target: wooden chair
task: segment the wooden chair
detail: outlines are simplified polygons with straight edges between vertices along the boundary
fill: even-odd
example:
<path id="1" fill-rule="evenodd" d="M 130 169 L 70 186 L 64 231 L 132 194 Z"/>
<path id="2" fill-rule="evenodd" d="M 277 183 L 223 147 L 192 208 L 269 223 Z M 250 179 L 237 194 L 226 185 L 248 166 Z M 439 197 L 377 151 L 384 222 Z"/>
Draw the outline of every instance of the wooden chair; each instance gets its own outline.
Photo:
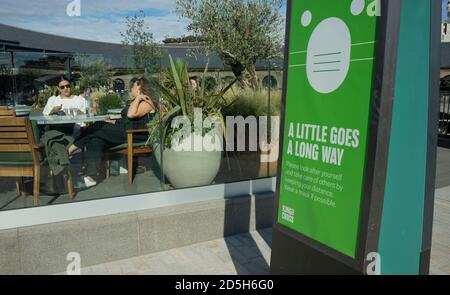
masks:
<path id="1" fill-rule="evenodd" d="M 43 149 L 43 145 L 36 144 L 33 133 L 31 123 L 28 119 L 20 118 L 0 118 L 0 177 L 20 177 L 20 181 L 16 182 L 19 193 L 23 195 L 23 178 L 28 177 L 33 178 L 33 191 L 34 205 L 39 206 L 40 180 L 40 168 L 43 161 L 39 154 L 39 150 Z M 71 201 L 74 196 L 72 175 L 69 168 L 67 184 Z"/>
<path id="2" fill-rule="evenodd" d="M 16 114 L 14 110 L 9 110 L 7 106 L 0 106 L 0 118 L 7 118 L 16 117 Z"/>
<path id="3" fill-rule="evenodd" d="M 133 143 L 134 134 L 144 133 L 148 133 L 148 129 L 142 129 L 138 130 L 127 130 L 127 143 L 123 144 L 124 145 L 117 146 L 109 150 L 107 154 L 106 167 L 106 177 L 109 178 L 110 176 L 110 158 L 112 154 L 127 156 L 128 181 L 128 185 L 132 185 L 134 177 L 133 174 L 133 159 L 135 155 L 149 154 L 153 152 L 152 148 L 146 145 L 146 143 Z"/>

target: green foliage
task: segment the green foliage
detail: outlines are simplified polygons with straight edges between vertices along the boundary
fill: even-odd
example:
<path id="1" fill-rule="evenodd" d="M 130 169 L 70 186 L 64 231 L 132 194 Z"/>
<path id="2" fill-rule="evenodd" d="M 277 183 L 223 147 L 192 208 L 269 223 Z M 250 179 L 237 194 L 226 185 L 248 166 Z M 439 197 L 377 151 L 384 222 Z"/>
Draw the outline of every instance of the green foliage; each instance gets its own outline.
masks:
<path id="1" fill-rule="evenodd" d="M 282 92 L 279 90 L 272 90 L 270 94 L 270 106 L 269 103 L 269 90 L 264 90 L 256 91 L 249 89 L 233 88 L 232 91 L 228 92 L 225 98 L 229 105 L 223 108 L 223 112 L 224 116 L 242 116 L 245 118 L 249 116 L 253 116 L 257 117 L 264 116 L 275 116 L 279 115 L 281 107 L 281 100 Z"/>
<path id="2" fill-rule="evenodd" d="M 252 116 L 258 118 L 263 117 L 280 116 L 282 92 L 279 90 L 272 90 L 270 93 L 270 105 L 269 102 L 269 90 L 263 90 L 255 91 L 251 89 L 234 88 L 224 97 L 228 104 L 228 105 L 224 107 L 222 112 L 225 118 L 229 116 L 234 117 L 241 116 L 245 118 Z M 268 134 L 269 138 L 271 137 L 272 131 L 269 127 Z M 268 122 L 272 122 L 269 119 Z"/>
<path id="3" fill-rule="evenodd" d="M 39 91 L 39 93 L 33 96 L 31 99 L 33 102 L 33 108 L 39 109 L 43 109 L 47 103 L 47 102 L 50 97 L 58 95 L 59 91 L 57 86 L 45 86 L 45 88 Z"/>
<path id="4" fill-rule="evenodd" d="M 213 91 L 218 87 L 218 83 L 214 77 L 206 77 L 205 86 L 205 90 L 208 91 Z"/>
<path id="5" fill-rule="evenodd" d="M 148 126 L 150 134 L 149 142 L 153 144 L 160 142 L 162 137 L 164 140 L 164 145 L 167 149 L 171 147 L 172 139 L 173 134 L 179 130 L 171 128 L 172 121 L 175 117 L 182 116 L 187 117 L 193 124 L 195 115 L 195 109 L 201 109 L 203 120 L 209 117 L 218 117 L 226 139 L 226 129 L 221 109 L 225 104 L 224 95 L 232 88 L 236 81 L 230 83 L 218 91 L 216 90 L 207 91 L 205 84 L 208 67 L 206 65 L 201 84 L 195 89 L 193 88 L 189 77 L 189 73 L 188 64 L 184 61 L 178 59 L 175 63 L 169 54 L 170 68 L 163 71 L 162 83 L 156 83 L 161 93 L 161 105 L 160 116 L 157 116 Z M 214 128 L 199 130 L 194 130 L 194 126 L 191 126 L 191 132 L 201 132 L 203 135 Z"/>
<path id="6" fill-rule="evenodd" d="M 101 98 L 102 98 L 107 95 L 106 94 L 106 93 L 98 91 L 91 93 L 91 98 L 92 98 L 94 102 L 98 104 Z"/>
<path id="7" fill-rule="evenodd" d="M 98 102 L 98 108 L 99 114 L 103 115 L 107 113 L 109 109 L 113 109 L 122 108 L 123 104 L 121 98 L 116 94 L 107 94 L 99 97 Z"/>
<path id="8" fill-rule="evenodd" d="M 71 89 L 71 94 L 77 96 L 79 96 L 81 93 L 81 89 L 78 87 L 76 88 Z"/>
<path id="9" fill-rule="evenodd" d="M 134 72 L 142 74 L 145 76 L 158 72 L 160 68 L 160 64 L 163 52 L 160 46 L 154 42 L 154 39 L 149 27 L 145 24 L 145 13 L 141 10 L 137 15 L 126 17 L 127 30 L 125 32 L 121 32 L 122 40 L 122 45 L 129 53 L 132 57 L 132 67 Z"/>
<path id="10" fill-rule="evenodd" d="M 284 19 L 281 14 L 282 0 L 176 0 L 176 11 L 178 15 L 191 21 L 188 30 L 199 39 L 202 46 L 209 52 L 214 52 L 222 58 L 226 64 L 232 67 L 234 73 L 244 86 L 250 86 L 254 89 L 258 88 L 255 65 L 258 60 L 272 61 L 277 58 L 281 57 L 281 50 L 283 43 L 283 29 Z"/>
<path id="11" fill-rule="evenodd" d="M 98 58 L 91 59 L 87 57 L 79 57 L 78 61 L 80 64 L 80 78 L 78 79 L 78 83 L 81 88 L 85 88 L 89 87 L 98 88 L 111 85 L 113 74 L 113 70 L 111 66 L 106 63 L 104 59 Z"/>
<path id="12" fill-rule="evenodd" d="M 445 89 L 449 89 L 450 87 L 450 81 L 445 80 L 441 80 L 441 88 Z"/>

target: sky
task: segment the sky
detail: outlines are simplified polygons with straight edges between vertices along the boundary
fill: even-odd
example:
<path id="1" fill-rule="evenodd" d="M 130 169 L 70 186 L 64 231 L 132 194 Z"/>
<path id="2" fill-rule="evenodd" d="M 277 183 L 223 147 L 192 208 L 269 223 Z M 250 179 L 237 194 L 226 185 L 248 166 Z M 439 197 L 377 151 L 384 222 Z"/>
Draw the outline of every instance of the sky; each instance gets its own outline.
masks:
<path id="1" fill-rule="evenodd" d="M 122 39 L 120 33 L 126 30 L 125 17 L 136 14 L 140 10 L 144 10 L 146 16 L 146 22 L 150 27 L 156 41 L 160 42 L 167 37 L 180 37 L 188 34 L 186 28 L 188 21 L 184 19 L 179 19 L 174 12 L 175 8 L 175 0 L 76 0 L 81 2 L 81 16 L 67 16 L 66 7 L 74 0 L 0 0 L 0 23 L 27 29 L 61 36 L 114 43 L 120 43 Z M 442 19 L 447 20 L 447 0 L 442 0 Z"/>
<path id="2" fill-rule="evenodd" d="M 447 20 L 447 6 L 448 0 L 441 0 L 442 2 L 442 20 Z"/>
<path id="3" fill-rule="evenodd" d="M 81 6 L 81 16 L 68 16 L 65 9 L 74 0 L 0 0 L 0 23 L 36 31 L 62 36 L 115 43 L 120 43 L 121 39 L 120 33 L 126 30 L 125 16 L 136 14 L 140 9 L 145 11 L 147 24 L 151 27 L 155 40 L 160 41 L 167 36 L 176 37 L 186 34 L 187 21 L 178 19 L 174 13 L 175 0 L 80 0 Z"/>
<path id="4" fill-rule="evenodd" d="M 66 7 L 74 0 L 0 0 L 0 23 L 40 32 L 62 36 L 76 38 L 114 43 L 120 43 L 122 39 L 120 33 L 126 30 L 125 16 L 135 15 L 140 9 L 145 12 L 147 25 L 150 27 L 156 41 L 160 42 L 167 37 L 180 37 L 188 34 L 186 30 L 187 20 L 179 19 L 174 12 L 175 8 L 175 0 L 80 0 L 81 16 L 67 16 Z"/>

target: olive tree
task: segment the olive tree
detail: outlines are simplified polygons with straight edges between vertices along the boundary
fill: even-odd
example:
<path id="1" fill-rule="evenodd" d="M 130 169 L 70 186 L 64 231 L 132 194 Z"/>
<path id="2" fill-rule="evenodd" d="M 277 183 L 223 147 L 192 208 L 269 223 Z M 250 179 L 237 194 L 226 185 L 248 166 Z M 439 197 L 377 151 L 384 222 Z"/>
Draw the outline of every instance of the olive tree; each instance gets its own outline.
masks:
<path id="1" fill-rule="evenodd" d="M 79 65 L 80 69 L 80 77 L 78 80 L 79 86 L 82 88 L 93 87 L 97 89 L 104 86 L 109 86 L 112 81 L 113 73 L 113 69 L 111 65 L 102 57 L 85 55 L 80 55 L 75 58 L 75 62 Z"/>
<path id="2" fill-rule="evenodd" d="M 132 66 L 135 71 L 148 75 L 158 72 L 163 52 L 160 46 L 154 41 L 153 34 L 145 21 L 145 13 L 142 11 L 132 16 L 127 16 L 126 19 L 127 30 L 125 32 L 121 32 L 122 40 L 122 45 L 131 56 L 132 60 Z"/>
<path id="3" fill-rule="evenodd" d="M 198 38 L 200 44 L 209 52 L 213 52 L 219 55 L 223 62 L 231 67 L 234 74 L 244 87 L 250 87 L 254 89 L 259 88 L 256 72 L 256 64 L 257 60 L 271 61 L 280 56 L 283 40 L 283 28 L 284 18 L 281 14 L 282 0 L 176 0 L 176 11 L 179 16 L 190 20 L 187 30 Z"/>

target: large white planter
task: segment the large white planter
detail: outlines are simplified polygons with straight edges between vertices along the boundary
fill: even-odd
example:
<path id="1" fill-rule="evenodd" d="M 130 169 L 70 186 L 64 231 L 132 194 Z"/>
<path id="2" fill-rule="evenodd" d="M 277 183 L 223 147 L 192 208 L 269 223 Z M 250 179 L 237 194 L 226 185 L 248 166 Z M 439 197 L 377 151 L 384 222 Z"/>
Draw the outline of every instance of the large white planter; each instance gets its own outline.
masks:
<path id="1" fill-rule="evenodd" d="M 219 171 L 221 164 L 223 151 L 214 151 L 210 152 L 205 150 L 203 151 L 176 151 L 172 149 L 165 149 L 162 156 L 163 158 L 161 162 L 161 150 L 159 145 L 155 147 L 155 157 L 160 167 L 164 170 L 163 172 L 174 188 L 183 188 L 209 185 L 213 182 Z M 163 160 L 163 165 L 160 164 Z"/>

